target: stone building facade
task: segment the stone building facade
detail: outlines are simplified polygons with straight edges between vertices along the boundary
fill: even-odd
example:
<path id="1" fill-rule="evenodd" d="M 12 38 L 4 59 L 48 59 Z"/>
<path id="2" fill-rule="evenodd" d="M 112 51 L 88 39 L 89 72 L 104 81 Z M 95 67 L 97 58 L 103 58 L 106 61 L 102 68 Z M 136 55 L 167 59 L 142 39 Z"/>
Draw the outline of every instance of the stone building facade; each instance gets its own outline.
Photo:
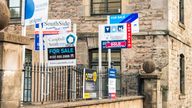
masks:
<path id="1" fill-rule="evenodd" d="M 184 0 L 184 23 L 180 23 L 180 12 L 179 14 L 180 2 L 181 0 L 121 0 L 121 14 L 139 12 L 139 20 L 140 32 L 133 35 L 133 47 L 129 49 L 121 49 L 120 54 L 121 54 L 120 71 L 123 76 L 130 73 L 143 73 L 142 65 L 144 60 L 152 59 L 156 65 L 156 69 L 154 73 L 161 73 L 161 91 L 162 96 L 158 97 L 162 100 L 162 108 L 192 108 L 192 91 L 191 87 L 192 79 L 192 72 L 191 74 L 192 66 L 192 56 L 191 39 L 192 31 L 191 33 L 192 25 L 192 13 L 191 9 L 192 1 L 190 0 Z M 91 12 L 91 0 L 49 0 L 49 19 L 71 19 L 73 23 L 77 23 L 77 33 L 78 37 L 77 50 L 77 64 L 82 64 L 88 67 L 90 66 L 90 57 L 89 52 L 93 49 L 98 49 L 98 24 L 107 24 L 107 15 L 102 15 L 92 16 L 90 12 Z M 122 79 L 122 86 L 121 90 L 126 88 L 128 92 L 132 95 L 137 93 L 136 81 L 131 82 L 123 84 L 126 77 Z M 16 24 L 13 22 L 11 22 L 9 27 L 5 29 L 6 32 L 15 33 L 21 34 L 21 28 L 20 24 Z M 26 48 L 33 50 L 33 27 L 27 27 L 27 36 L 31 36 L 31 45 Z M 38 61 L 37 52 L 33 51 L 34 62 Z"/>

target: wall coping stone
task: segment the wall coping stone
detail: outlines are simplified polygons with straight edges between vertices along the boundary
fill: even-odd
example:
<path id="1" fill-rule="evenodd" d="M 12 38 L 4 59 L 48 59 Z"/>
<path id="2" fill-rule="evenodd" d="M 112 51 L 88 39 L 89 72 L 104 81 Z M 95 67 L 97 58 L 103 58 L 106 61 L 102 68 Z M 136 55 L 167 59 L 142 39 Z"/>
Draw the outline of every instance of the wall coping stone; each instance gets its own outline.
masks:
<path id="1" fill-rule="evenodd" d="M 140 78 L 145 79 L 160 79 L 161 75 L 160 73 L 141 73 L 140 76 Z"/>
<path id="2" fill-rule="evenodd" d="M 56 103 L 52 103 L 46 104 L 46 103 L 42 105 L 25 105 L 22 107 L 20 108 L 50 108 L 54 107 L 59 108 L 66 108 L 73 107 L 71 108 L 76 107 L 87 106 L 94 105 L 103 104 L 112 103 L 126 101 L 130 101 L 142 99 L 145 97 L 142 96 L 131 96 L 127 97 L 122 97 L 115 99 L 109 99 L 93 100 L 88 100 L 80 101 L 72 102 Z"/>
<path id="3" fill-rule="evenodd" d="M 13 34 L 11 34 L 4 32 L 0 32 L 0 42 L 4 42 L 16 44 L 24 45 L 28 45 L 30 42 L 30 38 L 26 37 Z"/>
<path id="4" fill-rule="evenodd" d="M 138 33 L 134 33 L 131 35 L 136 36 L 147 36 L 145 35 L 149 36 L 164 35 L 168 35 L 169 32 L 166 30 L 156 30 L 154 31 L 141 31 Z M 98 37 L 98 32 L 78 32 L 77 34 L 78 38 L 85 37 L 90 37 L 88 38 L 94 37 Z"/>

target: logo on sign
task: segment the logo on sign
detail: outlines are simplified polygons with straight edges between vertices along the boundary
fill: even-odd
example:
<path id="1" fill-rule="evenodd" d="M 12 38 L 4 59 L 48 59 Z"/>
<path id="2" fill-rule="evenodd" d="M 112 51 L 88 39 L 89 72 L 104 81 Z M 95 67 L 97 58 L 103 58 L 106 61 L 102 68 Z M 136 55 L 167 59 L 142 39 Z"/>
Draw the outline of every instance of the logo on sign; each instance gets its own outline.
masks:
<path id="1" fill-rule="evenodd" d="M 110 26 L 106 26 L 105 29 L 105 33 L 110 33 Z"/>
<path id="2" fill-rule="evenodd" d="M 118 25 L 120 26 L 106 26 L 105 29 L 105 33 L 111 33 L 120 32 L 124 32 L 124 26 L 122 25 Z"/>
<path id="3" fill-rule="evenodd" d="M 112 32 L 117 32 L 117 27 L 115 26 L 110 27 L 112 28 Z"/>
<path id="4" fill-rule="evenodd" d="M 67 43 L 67 44 L 71 44 L 74 45 L 76 39 L 74 35 L 70 34 L 71 35 L 68 35 L 66 39 Z"/>
<path id="5" fill-rule="evenodd" d="M 121 25 L 119 26 L 118 27 L 118 32 L 123 32 L 124 31 L 124 27 Z"/>

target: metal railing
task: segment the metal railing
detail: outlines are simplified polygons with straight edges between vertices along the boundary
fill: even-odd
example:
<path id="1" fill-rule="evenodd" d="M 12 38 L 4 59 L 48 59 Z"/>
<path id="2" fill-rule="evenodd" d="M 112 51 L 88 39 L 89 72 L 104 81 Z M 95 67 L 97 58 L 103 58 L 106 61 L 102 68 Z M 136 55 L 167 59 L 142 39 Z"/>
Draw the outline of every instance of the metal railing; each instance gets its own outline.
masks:
<path id="1" fill-rule="evenodd" d="M 45 102 L 60 101 L 64 102 L 68 101 L 72 101 L 81 97 L 82 97 L 83 75 L 82 69 L 78 69 L 77 67 L 66 66 L 60 67 L 46 67 L 46 65 L 41 66 L 38 64 L 34 64 L 33 66 L 29 64 L 25 64 L 24 75 L 24 90 L 23 99 L 24 103 L 30 103 L 41 102 L 41 103 Z"/>
<path id="2" fill-rule="evenodd" d="M 75 67 L 70 66 L 54 67 L 47 67 L 46 65 L 40 66 L 38 63 L 33 65 L 29 64 L 26 63 L 25 66 L 24 73 L 23 102 L 31 104 L 32 103 L 40 103 L 42 104 L 46 102 L 65 102 L 83 100 L 83 67 L 80 68 L 79 66 Z M 135 74 L 118 74 L 117 77 L 117 81 L 116 85 L 117 85 L 116 89 L 117 93 L 117 97 L 120 97 L 134 95 L 139 95 L 139 77 L 138 79 L 139 74 L 137 73 L 133 73 Z M 107 84 L 108 80 L 108 75 L 103 73 L 102 78 L 102 89 L 103 98 L 108 98 L 108 88 Z M 97 83 L 97 88 L 98 86 L 98 81 Z M 98 88 L 97 91 L 98 93 Z"/>

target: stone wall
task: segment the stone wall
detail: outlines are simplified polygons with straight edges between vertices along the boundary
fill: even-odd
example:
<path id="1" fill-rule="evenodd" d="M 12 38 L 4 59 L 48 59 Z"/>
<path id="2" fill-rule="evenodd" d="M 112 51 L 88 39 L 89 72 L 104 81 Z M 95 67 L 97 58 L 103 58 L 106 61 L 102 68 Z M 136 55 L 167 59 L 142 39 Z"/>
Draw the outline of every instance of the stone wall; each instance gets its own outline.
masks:
<path id="1" fill-rule="evenodd" d="M 95 100 L 90 100 L 75 102 L 59 103 L 53 104 L 37 105 L 28 105 L 27 107 L 27 105 L 21 108 L 143 108 L 143 97 L 139 96 L 135 96 L 133 97 L 123 97 L 113 100 L 109 99 Z"/>
<path id="2" fill-rule="evenodd" d="M 192 98 L 190 85 L 192 82 L 192 78 L 191 80 L 192 75 L 191 72 L 192 68 L 192 64 L 191 59 L 192 59 L 192 55 L 191 50 L 192 52 L 191 45 L 191 37 L 192 31 L 191 33 L 192 25 L 192 14 L 191 9 L 192 1 L 190 0 L 185 0 L 184 3 L 184 25 L 179 22 L 179 0 L 168 0 L 168 27 L 170 32 L 172 32 L 169 39 L 168 38 L 169 46 L 169 64 L 168 83 L 169 81 L 168 87 L 167 100 L 168 102 L 164 104 L 165 106 L 163 107 L 172 108 L 178 107 L 181 108 L 190 108 L 192 105 L 192 101 L 191 96 Z M 180 67 L 179 62 L 180 54 L 183 54 L 185 57 L 185 95 L 181 95 L 180 90 Z"/>
<path id="3" fill-rule="evenodd" d="M 192 104 L 192 98 L 191 100 L 192 95 L 191 93 L 192 91 L 191 86 L 190 86 L 192 82 L 192 72 L 191 74 L 192 66 L 192 61 L 191 63 L 192 57 L 192 51 L 191 46 L 185 43 L 180 42 L 180 41 L 175 39 L 174 37 L 170 36 L 169 41 L 169 65 L 168 82 L 168 87 L 167 100 L 163 100 L 168 102 L 164 104 L 164 106 L 166 108 L 175 108 L 176 106 L 180 108 L 191 108 Z M 179 62 L 180 58 L 180 54 L 182 54 L 184 55 L 185 63 L 185 92 L 184 90 L 185 94 L 184 95 L 180 93 L 180 66 Z"/>
<path id="4" fill-rule="evenodd" d="M 161 30 L 167 30 L 168 26 L 167 25 L 167 21 L 168 17 L 167 12 L 167 0 L 122 0 L 122 13 L 127 13 L 138 12 L 139 14 L 139 21 L 140 31 L 144 31 Z"/>
<path id="5" fill-rule="evenodd" d="M 173 33 L 177 35 L 177 39 L 178 39 L 184 42 L 185 43 L 189 43 L 191 42 L 191 38 L 192 32 L 191 33 L 192 25 L 192 15 L 191 8 L 192 10 L 191 4 L 192 6 L 192 1 L 190 0 L 185 0 L 184 3 L 184 25 L 179 22 L 179 0 L 168 0 L 168 26 L 169 30 L 173 32 Z"/>
<path id="6" fill-rule="evenodd" d="M 98 25 L 101 24 L 105 24 L 107 20 L 107 16 L 91 16 L 90 13 L 90 0 L 76 0 L 70 1 L 54 0 L 50 0 L 49 3 L 49 19 L 68 19 L 68 18 L 72 20 L 72 22 L 77 24 L 77 31 L 80 32 L 98 32 Z M 167 30 L 167 0 L 122 0 L 122 13 L 129 13 L 138 12 L 139 14 L 140 29 L 141 31 L 162 30 Z M 8 32 L 14 32 L 20 34 L 21 28 L 22 27 L 13 23 L 5 30 Z M 32 29 L 33 31 L 33 27 L 28 27 L 28 34 L 31 35 L 33 34 Z"/>
<path id="7" fill-rule="evenodd" d="M 22 37 L 17 35 L 9 34 L 2 32 L 0 32 L 0 108 L 18 108 L 19 104 L 20 106 L 21 88 L 21 82 L 23 67 L 23 61 L 22 55 L 23 57 L 22 50 L 22 45 L 26 45 L 29 41 L 29 39 L 25 37 Z"/>
<path id="8" fill-rule="evenodd" d="M 154 61 L 155 65 L 156 68 L 155 73 L 159 73 L 163 74 L 161 76 L 162 86 L 167 86 L 168 84 L 167 79 L 168 81 L 168 58 L 169 60 L 168 51 L 168 45 L 167 41 L 168 37 L 167 37 L 166 33 L 158 34 L 152 33 L 149 35 L 134 35 L 133 38 L 133 48 L 129 49 L 123 49 L 122 52 L 122 66 L 122 71 L 124 74 L 131 73 L 141 73 L 143 72 L 142 65 L 144 60 L 150 60 L 150 59 Z M 135 84 L 129 85 L 129 84 L 125 86 L 131 86 L 129 90 L 127 91 L 131 91 L 136 90 L 138 89 L 134 89 Z"/>

